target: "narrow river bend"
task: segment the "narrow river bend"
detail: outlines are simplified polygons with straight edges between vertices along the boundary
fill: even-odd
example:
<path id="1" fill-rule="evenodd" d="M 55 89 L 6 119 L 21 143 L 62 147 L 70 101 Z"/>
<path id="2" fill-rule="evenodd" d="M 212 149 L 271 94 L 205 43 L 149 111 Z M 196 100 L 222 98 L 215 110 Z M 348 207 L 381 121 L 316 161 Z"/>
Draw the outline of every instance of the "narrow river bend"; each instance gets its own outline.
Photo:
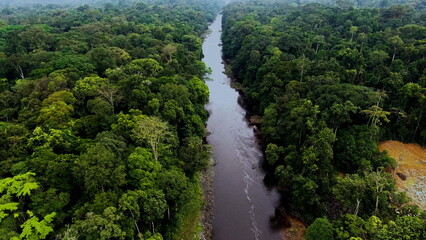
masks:
<path id="1" fill-rule="evenodd" d="M 212 70 L 211 81 L 207 81 L 210 91 L 210 102 L 206 107 L 211 114 L 206 127 L 211 134 L 207 139 L 213 147 L 213 156 L 216 162 L 214 179 L 213 184 L 215 208 L 213 226 L 213 235 L 215 240 L 269 240 L 280 239 L 279 232 L 271 228 L 270 219 L 274 214 L 275 208 L 279 201 L 279 195 L 274 189 L 270 190 L 263 183 L 265 174 L 261 167 L 262 153 L 256 140 L 253 127 L 249 125 L 245 117 L 246 112 L 238 103 L 239 93 L 230 86 L 230 80 L 224 73 L 224 66 L 222 62 L 221 43 L 220 37 L 222 16 L 220 14 L 210 28 L 211 33 L 205 40 L 203 45 L 204 61 Z"/>

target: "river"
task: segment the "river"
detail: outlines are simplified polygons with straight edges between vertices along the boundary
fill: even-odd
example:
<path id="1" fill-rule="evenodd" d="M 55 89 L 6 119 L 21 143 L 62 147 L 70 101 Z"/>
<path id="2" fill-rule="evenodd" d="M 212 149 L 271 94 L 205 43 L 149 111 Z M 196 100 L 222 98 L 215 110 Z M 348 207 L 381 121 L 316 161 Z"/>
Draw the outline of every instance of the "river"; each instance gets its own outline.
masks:
<path id="1" fill-rule="evenodd" d="M 207 81 L 210 91 L 210 102 L 205 108 L 211 113 L 206 127 L 210 133 L 207 140 L 213 147 L 213 156 L 216 162 L 215 169 L 215 176 L 213 182 L 214 202 L 213 239 L 218 240 L 269 240 L 280 239 L 280 232 L 271 228 L 270 219 L 274 214 L 275 208 L 279 203 L 279 195 L 276 190 L 267 188 L 263 182 L 265 173 L 261 166 L 263 156 L 254 133 L 254 127 L 249 125 L 245 117 L 246 111 L 238 104 L 239 94 L 235 89 L 230 87 L 230 80 L 224 73 L 224 67 L 221 54 L 221 23 L 222 17 L 220 14 L 210 26 L 211 34 L 206 38 L 203 45 L 204 61 L 212 70 L 211 81 Z"/>

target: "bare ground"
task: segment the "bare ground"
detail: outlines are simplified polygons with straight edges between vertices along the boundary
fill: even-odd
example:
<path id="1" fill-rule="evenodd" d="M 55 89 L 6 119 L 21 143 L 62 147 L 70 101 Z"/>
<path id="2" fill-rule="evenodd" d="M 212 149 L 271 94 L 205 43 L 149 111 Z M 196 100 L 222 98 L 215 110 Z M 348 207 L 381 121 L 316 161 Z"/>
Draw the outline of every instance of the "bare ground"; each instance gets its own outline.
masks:
<path id="1" fill-rule="evenodd" d="M 389 156 L 395 159 L 398 164 L 393 175 L 397 183 L 397 185 L 400 191 L 404 191 L 412 200 L 416 204 L 422 209 L 426 211 L 426 149 L 416 144 L 407 144 L 397 141 L 384 141 L 379 144 L 380 151 L 386 150 Z"/>
<path id="2" fill-rule="evenodd" d="M 306 231 L 306 227 L 305 224 L 298 219 L 294 217 L 290 216 L 289 219 L 291 226 L 282 230 L 281 233 L 281 238 L 284 240 L 300 240 L 304 239 L 304 235 Z"/>

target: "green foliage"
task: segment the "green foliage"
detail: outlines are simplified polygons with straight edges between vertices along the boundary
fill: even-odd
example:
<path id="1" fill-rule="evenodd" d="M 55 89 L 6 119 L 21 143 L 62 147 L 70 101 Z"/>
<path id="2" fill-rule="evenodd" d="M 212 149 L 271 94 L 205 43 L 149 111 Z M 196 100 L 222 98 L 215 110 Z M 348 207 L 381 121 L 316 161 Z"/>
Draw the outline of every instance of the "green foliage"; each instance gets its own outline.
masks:
<path id="1" fill-rule="evenodd" d="M 180 155 L 181 159 L 184 163 L 182 168 L 192 174 L 199 171 L 205 169 L 208 165 L 210 158 L 210 153 L 211 149 L 209 145 L 204 144 L 201 138 L 196 137 L 192 137 L 183 139 L 183 147 L 181 148 Z"/>
<path id="2" fill-rule="evenodd" d="M 155 161 L 158 161 L 159 153 L 159 145 L 168 137 L 169 133 L 169 128 L 167 123 L 162 121 L 157 117 L 147 117 L 137 122 L 136 121 L 136 126 L 133 132 L 133 136 L 138 143 L 144 143 L 151 147 L 152 153 Z"/>
<path id="3" fill-rule="evenodd" d="M 354 215 L 348 214 L 333 222 L 334 233 L 335 239 L 373 239 L 377 240 L 394 239 L 424 239 L 425 230 L 424 221 L 415 216 L 398 216 L 395 221 L 389 220 L 390 221 L 385 221 L 376 216 L 371 216 L 366 220 Z"/>
<path id="4" fill-rule="evenodd" d="M 279 147 L 275 144 L 272 143 L 268 144 L 266 149 L 265 152 L 267 162 L 271 165 L 273 165 L 277 163 L 280 157 L 280 156 L 284 151 L 283 147 Z"/>
<path id="5" fill-rule="evenodd" d="M 55 212 L 45 216 L 43 220 L 41 222 L 31 211 L 27 211 L 27 215 L 28 214 L 30 218 L 25 222 L 21 225 L 22 231 L 18 239 L 25 239 L 34 240 L 45 239 L 49 233 L 53 232 L 53 228 L 49 225 L 53 220 L 56 214 Z M 11 238 L 14 239 L 16 238 Z"/>
<path id="6" fill-rule="evenodd" d="M 391 224 L 404 217 L 415 217 L 418 213 L 402 210 L 406 200 L 403 194 L 397 192 L 394 180 L 387 172 L 392 172 L 396 162 L 378 150 L 378 141 L 394 139 L 406 142 L 414 142 L 424 145 L 425 137 L 424 105 L 425 93 L 424 69 L 425 43 L 425 19 L 421 10 L 417 11 L 407 5 L 399 5 L 381 9 L 361 8 L 366 7 L 386 7 L 407 1 L 358 1 L 320 1 L 326 5 L 301 1 L 258 1 L 232 2 L 223 10 L 223 55 L 228 67 L 227 72 L 239 85 L 251 110 L 262 117 L 261 130 L 265 138 L 265 155 L 267 163 L 273 168 L 278 187 L 285 197 L 287 210 L 295 212 L 311 225 L 305 237 L 309 239 L 401 239 L 386 229 L 397 229 Z M 421 239 L 424 230 L 416 228 L 408 238 Z M 333 227 L 327 220 L 324 216 L 334 220 Z M 371 220 L 362 220 L 372 216 Z"/>
<path id="7" fill-rule="evenodd" d="M 65 91 L 60 91 L 58 92 L 52 93 L 49 97 L 42 102 L 42 106 L 39 117 L 38 117 L 37 121 L 40 125 L 53 128 L 61 128 L 67 126 L 71 116 L 73 114 L 74 110 L 73 104 L 77 101 L 71 92 Z"/>
<path id="8" fill-rule="evenodd" d="M 112 238 L 117 239 L 124 239 L 125 234 L 122 230 L 119 224 L 121 217 L 117 211 L 117 209 L 113 207 L 109 207 L 104 210 L 103 214 L 97 215 L 91 212 L 86 214 L 86 219 L 77 221 L 73 227 L 77 229 L 78 232 L 85 236 L 85 239 L 91 240 L 98 239 L 108 239 Z"/>
<path id="9" fill-rule="evenodd" d="M 36 240 L 41 239 L 45 239 L 49 233 L 53 231 L 51 224 L 56 215 L 55 211 L 46 215 L 43 220 L 40 221 L 38 217 L 34 215 L 34 213 L 28 210 L 27 211 L 29 218 L 19 226 L 23 230 L 18 236 L 14 227 L 9 225 L 13 218 L 19 218 L 24 206 L 19 202 L 14 202 L 15 197 L 22 198 L 30 195 L 41 186 L 34 179 L 35 174 L 31 172 L 28 172 L 24 174 L 18 175 L 12 178 L 5 178 L 0 180 L 0 193 L 2 194 L 0 198 L 0 222 L 2 225 L 0 231 L 4 232 L 8 231 L 11 236 L 11 239 L 32 239 Z"/>
<path id="10" fill-rule="evenodd" d="M 162 167 L 160 163 L 154 159 L 152 153 L 148 149 L 144 148 L 137 147 L 134 151 L 129 157 L 128 160 L 129 176 L 137 181 L 136 185 L 138 189 L 144 190 L 147 189 L 152 188 L 160 172 Z"/>
<path id="11" fill-rule="evenodd" d="M 93 195 L 102 190 L 109 189 L 116 189 L 125 184 L 125 176 L 126 176 L 124 163 L 114 152 L 100 144 L 92 145 L 87 149 L 87 153 L 83 154 L 76 160 L 76 164 L 74 172 L 74 175 L 80 177 L 83 183 L 85 194 Z"/>
<path id="12" fill-rule="evenodd" d="M 333 225 L 325 218 L 317 218 L 307 229 L 305 235 L 305 239 L 308 240 L 328 240 L 333 239 Z"/>
<path id="13" fill-rule="evenodd" d="M 27 173 L 13 177 L 14 178 L 5 178 L 0 180 L 0 192 L 10 196 L 11 195 L 13 194 L 19 197 L 21 196 L 25 196 L 30 195 L 31 191 L 39 188 L 39 186 L 37 182 L 36 183 L 34 178 L 35 174 L 30 172 L 27 172 Z"/>
<path id="14" fill-rule="evenodd" d="M 88 5 L 74 8 L 55 5 L 30 7 L 6 8 L 0 3 L 0 119 L 0 235 L 0 239 L 159 239 L 174 239 L 183 231 L 192 232 L 184 237 L 197 234 L 201 199 L 196 176 L 207 164 L 209 148 L 202 143 L 207 115 L 204 106 L 208 100 L 209 90 L 203 81 L 209 72 L 202 60 L 202 36 L 220 9 L 219 1 L 194 0 L 127 2 Z"/>
<path id="15" fill-rule="evenodd" d="M 138 60 L 133 60 L 130 64 L 126 66 L 125 70 L 127 74 L 132 75 L 137 75 L 144 78 L 155 77 L 157 76 L 159 72 L 161 72 L 163 68 L 159 64 L 156 60 L 152 59 L 136 59 Z"/>

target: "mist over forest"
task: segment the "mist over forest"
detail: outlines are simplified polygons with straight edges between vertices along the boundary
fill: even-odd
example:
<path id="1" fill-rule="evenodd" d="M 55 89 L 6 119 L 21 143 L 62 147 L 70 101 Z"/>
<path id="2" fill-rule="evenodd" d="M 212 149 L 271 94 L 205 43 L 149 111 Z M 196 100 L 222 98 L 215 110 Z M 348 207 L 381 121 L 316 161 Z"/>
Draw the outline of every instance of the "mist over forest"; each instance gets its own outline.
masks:
<path id="1" fill-rule="evenodd" d="M 105 0 L 60 0 L 62 1 L 54 0 L 0 0 L 0 7 L 15 6 L 26 7 L 30 7 L 36 5 L 51 5 L 72 6 L 88 4 L 93 5 L 97 5 L 101 4 L 117 2 L 117 3 L 122 2 L 129 2 L 127 1 Z"/>
<path id="2" fill-rule="evenodd" d="M 54 0 L 0 0 L 0 7 L 11 7 L 15 6 L 24 7 L 30 7 L 42 5 L 48 5 L 71 6 L 78 6 L 87 4 L 93 6 L 98 6 L 106 4 L 111 3 L 115 5 L 124 6 L 131 4 L 135 2 L 144 2 L 150 4 L 154 3 L 172 2 L 177 4 L 180 1 L 166 0 L 60 0 L 62 1 Z M 275 0 L 275 2 L 280 3 L 286 3 L 298 5 L 302 5 L 312 3 L 319 3 L 329 5 L 336 5 L 348 7 L 386 7 L 399 4 L 409 4 L 415 7 L 424 7 L 426 3 L 422 0 Z M 261 2 L 263 1 L 251 0 L 223 0 L 221 1 L 227 3 L 234 2 Z"/>

